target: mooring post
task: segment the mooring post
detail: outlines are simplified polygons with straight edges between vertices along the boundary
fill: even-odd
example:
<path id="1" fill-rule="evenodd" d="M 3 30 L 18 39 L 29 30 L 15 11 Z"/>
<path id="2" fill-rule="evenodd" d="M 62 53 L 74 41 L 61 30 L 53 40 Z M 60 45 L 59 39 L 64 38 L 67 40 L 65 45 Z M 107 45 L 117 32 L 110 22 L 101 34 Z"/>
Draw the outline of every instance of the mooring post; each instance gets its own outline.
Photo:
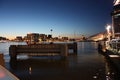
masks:
<path id="1" fill-rule="evenodd" d="M 4 57 L 4 56 L 1 52 L 0 55 L 0 65 L 4 67 L 5 66 Z"/>
<path id="2" fill-rule="evenodd" d="M 17 49 L 16 45 L 11 45 L 9 49 L 9 52 L 10 58 L 16 60 L 17 59 L 17 55 L 16 50 Z"/>
<path id="3" fill-rule="evenodd" d="M 75 42 L 73 43 L 74 49 L 73 48 L 74 54 L 77 54 L 77 42 Z"/>
<path id="4" fill-rule="evenodd" d="M 66 58 L 68 55 L 68 48 L 67 44 L 62 44 L 61 47 L 61 53 L 62 57 Z"/>

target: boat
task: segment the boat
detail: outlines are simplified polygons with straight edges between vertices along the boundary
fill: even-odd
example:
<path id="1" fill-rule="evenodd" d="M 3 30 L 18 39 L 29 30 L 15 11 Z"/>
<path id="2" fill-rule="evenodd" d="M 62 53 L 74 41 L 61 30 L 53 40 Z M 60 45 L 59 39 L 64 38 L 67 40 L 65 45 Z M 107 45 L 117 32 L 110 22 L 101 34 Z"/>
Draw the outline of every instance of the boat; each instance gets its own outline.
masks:
<path id="1" fill-rule="evenodd" d="M 106 41 L 106 45 L 104 46 L 106 46 L 106 50 L 108 50 L 114 53 L 115 54 L 120 54 L 120 39 L 111 39 L 110 41 Z"/>

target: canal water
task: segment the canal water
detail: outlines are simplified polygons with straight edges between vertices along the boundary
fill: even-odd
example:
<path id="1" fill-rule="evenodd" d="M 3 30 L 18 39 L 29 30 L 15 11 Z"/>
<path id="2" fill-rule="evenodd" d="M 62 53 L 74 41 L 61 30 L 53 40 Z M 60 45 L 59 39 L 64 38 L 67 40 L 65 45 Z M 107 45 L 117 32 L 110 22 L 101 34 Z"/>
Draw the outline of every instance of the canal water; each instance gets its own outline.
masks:
<path id="1" fill-rule="evenodd" d="M 47 57 L 41 57 L 33 56 L 35 57 L 24 55 L 19 55 L 17 58 L 19 59 L 15 62 L 11 62 L 9 56 L 9 46 L 13 44 L 22 45 L 26 44 L 25 43 L 17 42 L 8 42 L 4 43 L 0 43 L 0 53 L 3 53 L 4 55 L 5 63 L 5 67 L 16 76 L 21 80 L 120 80 L 119 76 L 119 72 L 118 71 L 112 63 L 107 59 L 102 54 L 98 53 L 97 48 L 97 43 L 95 42 L 79 42 L 77 43 L 78 51 L 77 55 L 73 55 L 71 52 L 70 55 L 66 58 L 68 59 L 62 59 L 58 56 L 54 57 L 55 56 Z"/>

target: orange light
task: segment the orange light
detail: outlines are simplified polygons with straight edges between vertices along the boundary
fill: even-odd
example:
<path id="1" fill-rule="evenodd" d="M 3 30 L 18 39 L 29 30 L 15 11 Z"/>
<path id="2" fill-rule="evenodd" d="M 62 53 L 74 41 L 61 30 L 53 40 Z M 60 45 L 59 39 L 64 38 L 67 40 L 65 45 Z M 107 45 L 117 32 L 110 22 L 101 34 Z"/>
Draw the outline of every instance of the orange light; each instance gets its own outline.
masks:
<path id="1" fill-rule="evenodd" d="M 0 79 L 4 77 L 5 77 L 5 76 L 4 72 L 0 72 Z"/>

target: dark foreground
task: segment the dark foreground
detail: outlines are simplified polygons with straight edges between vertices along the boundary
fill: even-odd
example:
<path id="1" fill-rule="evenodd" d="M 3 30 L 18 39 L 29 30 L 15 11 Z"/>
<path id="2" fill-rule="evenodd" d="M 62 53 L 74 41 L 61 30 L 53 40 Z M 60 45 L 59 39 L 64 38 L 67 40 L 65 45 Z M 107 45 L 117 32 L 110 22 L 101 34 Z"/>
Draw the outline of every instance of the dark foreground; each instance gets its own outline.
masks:
<path id="1" fill-rule="evenodd" d="M 96 47 L 97 43 L 85 42 L 82 42 L 78 43 L 78 54 L 76 55 L 71 55 L 66 59 L 60 59 L 60 57 L 59 56 L 55 57 L 31 57 L 24 59 L 19 58 L 17 61 L 18 62 L 6 62 L 6 68 L 19 78 L 21 80 L 120 80 L 119 74 L 119 70 L 117 70 L 116 66 L 111 63 L 108 59 L 101 54 L 99 54 L 97 50 L 96 51 L 97 45 Z"/>

